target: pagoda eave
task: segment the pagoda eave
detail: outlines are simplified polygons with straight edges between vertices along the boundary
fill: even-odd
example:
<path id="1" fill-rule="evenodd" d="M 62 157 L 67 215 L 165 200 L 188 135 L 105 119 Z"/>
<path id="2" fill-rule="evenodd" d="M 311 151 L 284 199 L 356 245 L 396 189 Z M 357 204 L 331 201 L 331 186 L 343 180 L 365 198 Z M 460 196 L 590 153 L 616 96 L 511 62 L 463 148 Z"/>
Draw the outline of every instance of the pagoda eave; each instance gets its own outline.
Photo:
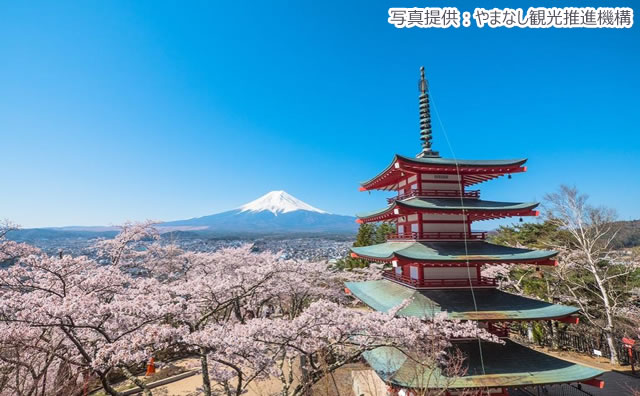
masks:
<path id="1" fill-rule="evenodd" d="M 454 205 L 441 207 L 437 204 L 433 204 L 427 207 L 424 202 L 428 203 L 442 201 L 441 199 L 421 200 L 423 199 L 412 199 L 406 202 L 404 201 L 395 201 L 386 208 L 374 212 L 357 215 L 359 223 L 390 221 L 402 216 L 406 216 L 417 213 L 423 214 L 442 215 L 466 215 L 468 221 L 478 221 L 510 217 L 539 216 L 540 212 L 534 209 L 539 203 L 530 203 L 522 204 L 506 203 L 501 207 L 479 207 L 478 202 L 482 203 L 486 201 L 475 200 L 459 201 Z M 421 206 L 411 203 L 419 202 L 424 204 Z M 450 199 L 446 201 L 457 201 L 454 199 Z"/>
<path id="2" fill-rule="evenodd" d="M 513 173 L 526 172 L 526 166 L 522 166 L 527 159 L 511 160 L 493 160 L 481 161 L 458 160 L 439 158 L 412 158 L 396 155 L 390 165 L 372 179 L 361 183 L 360 191 L 373 190 L 391 190 L 396 188 L 398 183 L 403 177 L 420 173 L 449 174 L 460 174 L 463 180 L 457 184 L 468 186 L 490 180 L 504 175 Z"/>
<path id="3" fill-rule="evenodd" d="M 398 264 L 413 263 L 418 263 L 426 265 L 451 265 L 506 264 L 510 263 L 515 264 L 557 265 L 554 258 L 558 253 L 554 251 L 534 250 L 497 245 L 482 241 L 452 242 L 414 241 L 406 242 L 388 242 L 376 245 L 350 248 L 355 257 L 381 262 L 392 262 L 396 260 Z"/>
<path id="4" fill-rule="evenodd" d="M 516 217 L 536 217 L 540 215 L 540 212 L 536 210 L 516 211 L 501 211 L 497 212 L 493 211 L 461 210 L 435 210 L 426 209 L 422 210 L 413 210 L 415 211 L 402 210 L 395 213 L 392 211 L 385 211 L 379 215 L 367 217 L 358 217 L 355 222 L 359 224 L 366 223 L 391 221 L 397 218 L 415 213 L 441 215 L 454 215 L 459 213 L 468 215 L 468 221 L 477 221 Z"/>
<path id="5" fill-rule="evenodd" d="M 364 358 L 383 381 L 396 387 L 410 389 L 417 388 L 426 389 L 476 389 L 521 387 L 567 383 L 581 383 L 602 388 L 604 382 L 596 377 L 603 374 L 603 370 L 569 362 L 528 348 L 506 339 L 505 345 L 482 342 L 482 353 L 479 352 L 477 342 L 456 343 L 455 348 L 459 348 L 467 357 L 467 374 L 453 378 L 444 377 L 439 371 L 427 368 L 397 349 L 389 347 L 381 347 L 364 354 Z"/>
<path id="6" fill-rule="evenodd" d="M 422 260 L 417 258 L 404 256 L 400 254 L 396 254 L 386 257 L 369 256 L 352 252 L 349 257 L 367 260 L 372 262 L 385 263 L 392 263 L 399 266 L 415 263 L 419 263 L 424 267 L 466 267 L 470 265 L 476 266 L 479 265 L 492 265 L 509 264 L 513 265 L 524 264 L 542 266 L 549 266 L 554 267 L 558 265 L 558 261 L 552 258 L 532 259 L 493 259 L 486 257 L 469 256 L 469 258 L 464 260 Z"/>
<path id="7" fill-rule="evenodd" d="M 399 316 L 423 318 L 445 313 L 449 319 L 495 322 L 502 322 L 536 320 L 556 320 L 568 323 L 576 323 L 573 316 L 579 309 L 575 307 L 551 303 L 513 294 L 494 288 L 474 287 L 475 303 L 469 289 L 439 288 L 417 288 L 387 279 L 373 281 L 355 282 L 346 282 L 345 286 L 351 295 L 372 309 L 381 312 L 388 312 L 410 298 L 411 303 L 397 313 Z"/>

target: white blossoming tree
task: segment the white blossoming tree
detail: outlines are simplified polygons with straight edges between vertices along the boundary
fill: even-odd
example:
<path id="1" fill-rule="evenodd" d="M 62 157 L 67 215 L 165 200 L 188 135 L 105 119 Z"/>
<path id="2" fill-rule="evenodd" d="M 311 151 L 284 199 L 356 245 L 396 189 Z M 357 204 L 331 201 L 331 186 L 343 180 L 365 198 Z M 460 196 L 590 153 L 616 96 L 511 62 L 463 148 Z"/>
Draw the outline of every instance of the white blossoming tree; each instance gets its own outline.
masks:
<path id="1" fill-rule="evenodd" d="M 611 352 L 610 362 L 617 365 L 618 359 L 616 346 L 614 342 L 614 326 L 616 317 L 623 315 L 628 288 L 617 288 L 616 283 L 625 282 L 640 266 L 637 258 L 623 256 L 612 248 L 612 243 L 617 233 L 614 210 L 603 207 L 595 207 L 588 204 L 586 195 L 580 193 L 575 187 L 561 186 L 558 192 L 546 195 L 548 219 L 570 236 L 567 242 L 554 247 L 560 251 L 559 265 L 555 273 L 562 281 L 563 288 L 569 301 L 580 306 L 582 313 L 589 323 L 603 332 Z"/>
<path id="2" fill-rule="evenodd" d="M 17 366 L 22 366 L 31 378 L 30 381 L 45 389 L 55 381 L 35 369 L 50 361 L 66 371 L 69 381 L 97 376 L 108 394 L 118 395 L 109 382 L 109 374 L 116 369 L 144 388 L 143 384 L 131 373 L 130 368 L 146 360 L 151 350 L 167 345 L 179 330 L 158 325 L 167 315 L 172 305 L 164 303 L 156 279 L 135 277 L 115 265 L 102 265 L 85 257 L 50 257 L 43 254 L 31 254 L 19 258 L 14 264 L 0 271 L 0 340 L 19 349 L 21 343 L 32 347 L 20 352 L 35 355 L 13 362 Z M 28 362 L 39 355 L 43 356 L 33 364 Z"/>
<path id="3" fill-rule="evenodd" d="M 231 396 L 239 396 L 254 382 L 275 377 L 280 380 L 279 394 L 293 396 L 305 393 L 323 377 L 348 363 L 357 361 L 364 352 L 380 346 L 399 348 L 408 354 L 417 351 L 430 351 L 426 361 L 434 365 L 447 365 L 444 351 L 453 337 L 475 337 L 497 340 L 472 324 L 449 321 L 442 317 L 422 321 L 418 319 L 396 317 L 395 312 L 381 313 L 352 309 L 342 291 L 344 278 L 380 276 L 375 266 L 358 273 L 336 271 L 325 263 L 283 260 L 278 253 L 252 251 L 249 245 L 210 252 L 189 252 L 162 241 L 151 222 L 139 224 L 125 224 L 117 238 L 100 241 L 96 246 L 97 258 L 62 256 L 51 257 L 26 246 L 0 245 L 0 252 L 7 252 L 12 264 L 0 270 L 0 344 L 5 347 L 0 355 L 0 384 L 7 394 L 28 395 L 60 394 L 86 385 L 89 378 L 97 378 L 108 395 L 119 395 L 110 378 L 115 371 L 123 374 L 150 395 L 152 391 L 133 374 L 155 353 L 180 350 L 198 358 L 203 382 L 202 391 L 206 396 L 221 393 Z"/>

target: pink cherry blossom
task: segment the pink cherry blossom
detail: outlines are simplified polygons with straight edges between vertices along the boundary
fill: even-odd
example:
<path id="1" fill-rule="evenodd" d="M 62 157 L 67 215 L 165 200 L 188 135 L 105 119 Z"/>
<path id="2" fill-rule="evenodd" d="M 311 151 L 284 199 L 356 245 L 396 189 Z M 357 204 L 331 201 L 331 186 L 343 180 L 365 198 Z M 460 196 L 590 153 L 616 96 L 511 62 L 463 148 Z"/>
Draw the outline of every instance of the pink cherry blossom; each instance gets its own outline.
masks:
<path id="1" fill-rule="evenodd" d="M 185 251 L 159 237 L 151 222 L 139 224 L 125 224 L 116 239 L 99 241 L 96 246 L 97 259 L 80 256 L 51 257 L 27 246 L 18 246 L 0 239 L 0 251 L 8 252 L 12 264 L 0 270 L 0 394 L 58 394 L 64 390 L 86 385 L 90 378 L 98 378 L 107 394 L 118 395 L 108 376 L 116 370 L 137 383 L 147 395 L 153 393 L 132 374 L 157 353 L 188 352 L 199 359 L 205 396 L 220 392 L 232 396 L 240 396 L 252 382 L 270 377 L 280 379 L 282 395 L 299 395 L 329 372 L 358 359 L 366 351 L 382 346 L 398 348 L 408 354 L 420 354 L 428 364 L 441 365 L 447 361 L 445 350 L 452 338 L 477 337 L 491 341 L 499 341 L 470 322 L 449 321 L 442 315 L 426 320 L 394 316 L 400 307 L 385 313 L 352 309 L 350 299 L 342 292 L 344 280 L 380 278 L 380 268 L 348 272 L 338 271 L 323 262 L 285 260 L 277 253 L 253 251 L 250 245 L 205 252 Z M 293 374 L 299 369 L 306 373 L 302 380 Z"/>

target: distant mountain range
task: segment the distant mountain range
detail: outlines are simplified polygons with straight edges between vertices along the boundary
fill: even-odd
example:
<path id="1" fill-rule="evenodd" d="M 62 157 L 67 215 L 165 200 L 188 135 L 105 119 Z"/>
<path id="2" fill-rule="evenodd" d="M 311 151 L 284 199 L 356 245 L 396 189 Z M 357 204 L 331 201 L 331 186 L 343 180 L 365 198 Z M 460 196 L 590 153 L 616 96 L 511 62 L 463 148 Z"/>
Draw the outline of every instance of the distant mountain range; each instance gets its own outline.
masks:
<path id="1" fill-rule="evenodd" d="M 284 191 L 272 191 L 259 198 L 232 210 L 196 218 L 166 222 L 156 225 L 160 232 L 185 237 L 200 237 L 204 235 L 223 238 L 239 238 L 259 236 L 289 237 L 293 234 L 312 235 L 335 235 L 340 237 L 354 235 L 357 231 L 358 226 L 355 222 L 355 217 L 332 214 L 312 206 L 292 196 Z M 84 239 L 100 237 L 110 238 L 118 233 L 118 227 L 94 226 L 71 226 L 67 227 L 23 229 L 12 232 L 7 236 L 12 239 L 23 241 L 46 240 L 62 238 L 69 239 Z M 614 248 L 640 246 L 640 220 L 616 222 L 619 231 L 613 242 Z"/>
<path id="2" fill-rule="evenodd" d="M 314 207 L 302 201 L 283 191 L 272 191 L 236 209 L 220 213 L 190 219 L 165 222 L 157 225 L 158 230 L 163 233 L 171 232 L 176 234 L 195 235 L 208 234 L 218 236 L 230 236 L 301 233 L 302 234 L 354 234 L 358 227 L 353 216 L 336 215 Z M 11 239 L 28 241 L 38 239 L 111 237 L 117 233 L 118 227 L 95 226 L 89 227 L 77 226 L 67 227 L 23 229 L 11 233 Z"/>
<path id="3" fill-rule="evenodd" d="M 259 198 L 236 209 L 216 214 L 190 219 L 167 222 L 159 225 L 160 229 L 196 230 L 200 231 L 225 232 L 236 233 L 240 232 L 253 233 L 280 233 L 284 232 L 337 233 L 356 232 L 357 228 L 355 217 L 332 214 L 312 206 L 292 196 L 284 191 L 272 191 Z"/>
<path id="4" fill-rule="evenodd" d="M 618 230 L 616 237 L 612 243 L 615 248 L 628 248 L 638 246 L 640 246 L 640 220 L 633 220 L 629 221 L 620 221 L 616 223 L 614 228 Z"/>

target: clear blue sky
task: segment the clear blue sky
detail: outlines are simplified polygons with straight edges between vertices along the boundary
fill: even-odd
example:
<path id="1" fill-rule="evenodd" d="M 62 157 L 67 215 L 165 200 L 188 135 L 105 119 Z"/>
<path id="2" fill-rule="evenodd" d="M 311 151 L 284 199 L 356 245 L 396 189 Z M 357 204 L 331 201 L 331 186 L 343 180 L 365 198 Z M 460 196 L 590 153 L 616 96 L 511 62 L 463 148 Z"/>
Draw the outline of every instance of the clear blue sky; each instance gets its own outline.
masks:
<path id="1" fill-rule="evenodd" d="M 432 93 L 457 158 L 480 159 L 529 157 L 528 172 L 480 185 L 485 199 L 522 201 L 539 200 L 562 183 L 573 184 L 590 195 L 593 203 L 615 207 L 623 219 L 640 218 L 640 48 L 639 19 L 633 29 L 444 29 L 397 29 L 387 23 L 387 9 L 392 6 L 456 6 L 467 12 L 475 7 L 584 6 L 631 6 L 640 14 L 639 1 L 515 1 L 435 2 L 402 1 L 292 2 L 182 2 L 172 1 L 2 2 L 0 9 L 0 218 L 6 217 L 26 227 L 115 224 L 127 220 L 190 218 L 234 208 L 271 190 L 282 189 L 312 205 L 335 213 L 350 214 L 383 206 L 385 193 L 358 193 L 358 184 L 385 168 L 395 152 L 411 156 L 419 151 L 417 83 L 419 66 L 425 65 Z M 445 156 L 452 156 L 439 125 L 435 124 L 434 146 Z M 477 228 L 492 228 L 489 222 Z"/>

